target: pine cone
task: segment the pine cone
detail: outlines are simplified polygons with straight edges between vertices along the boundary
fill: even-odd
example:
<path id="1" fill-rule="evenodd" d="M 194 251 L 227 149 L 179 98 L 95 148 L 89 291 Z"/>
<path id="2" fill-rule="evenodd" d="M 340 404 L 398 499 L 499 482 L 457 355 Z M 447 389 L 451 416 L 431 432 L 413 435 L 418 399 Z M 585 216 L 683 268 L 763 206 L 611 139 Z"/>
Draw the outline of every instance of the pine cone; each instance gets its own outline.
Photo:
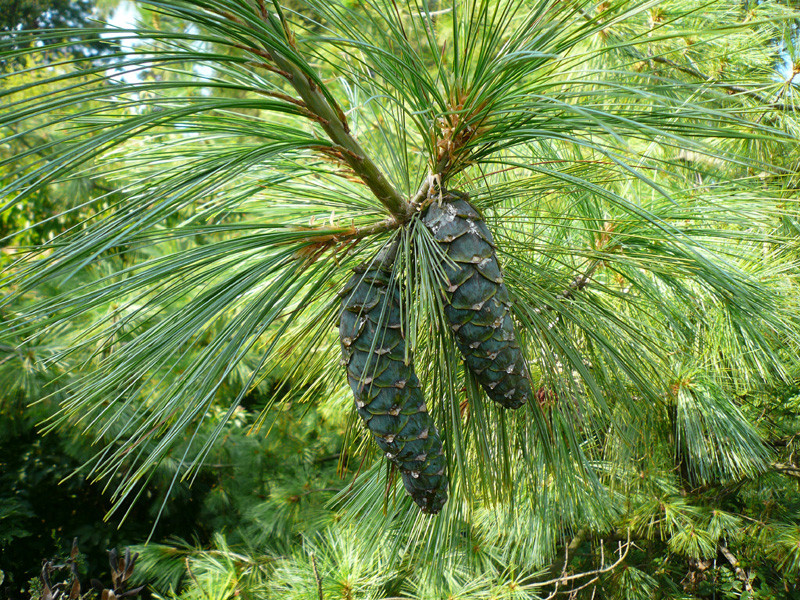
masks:
<path id="1" fill-rule="evenodd" d="M 410 358 L 406 361 L 405 340 L 401 329 L 399 285 L 392 278 L 392 265 L 396 247 L 380 252 L 373 261 L 358 266 L 340 294 L 342 305 L 339 330 L 343 357 L 358 412 L 383 452 L 399 468 L 407 492 L 425 513 L 437 514 L 447 500 L 446 463 L 439 434 L 427 409 L 420 384 Z"/>
<path id="2" fill-rule="evenodd" d="M 443 267 L 450 283 L 445 293 L 445 315 L 455 333 L 456 341 L 468 367 L 475 375 L 489 397 L 507 408 L 518 408 L 532 396 L 529 373 L 515 334 L 514 324 L 510 312 L 510 300 L 497 259 L 492 235 L 479 212 L 467 202 L 468 195 L 458 192 L 451 192 L 443 196 L 442 201 L 431 204 L 424 213 L 422 219 L 446 254 L 455 264 L 444 263 Z"/>

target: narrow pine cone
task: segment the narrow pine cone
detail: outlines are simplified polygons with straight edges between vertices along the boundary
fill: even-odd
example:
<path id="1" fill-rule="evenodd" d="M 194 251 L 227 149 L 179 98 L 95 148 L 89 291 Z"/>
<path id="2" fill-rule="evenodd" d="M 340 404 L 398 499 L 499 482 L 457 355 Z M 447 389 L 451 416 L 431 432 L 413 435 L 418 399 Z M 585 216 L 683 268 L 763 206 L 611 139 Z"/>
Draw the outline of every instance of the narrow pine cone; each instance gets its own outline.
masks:
<path id="1" fill-rule="evenodd" d="M 468 367 L 474 374 L 491 399 L 508 408 L 518 408 L 532 396 L 530 378 L 525 360 L 516 338 L 514 323 L 510 313 L 510 300 L 496 255 L 493 238 L 481 215 L 467 200 L 468 196 L 459 192 L 451 192 L 443 196 L 442 201 L 431 204 L 421 218 L 455 266 L 447 262 L 442 265 L 449 282 L 445 295 L 445 314 L 455 334 L 456 341 Z"/>
<path id="2" fill-rule="evenodd" d="M 437 514 L 447 500 L 446 463 L 439 434 L 427 409 L 420 384 L 410 359 L 406 357 L 405 341 L 401 327 L 399 286 L 392 278 L 392 264 L 395 250 L 386 249 L 372 260 L 357 267 L 340 294 L 342 305 L 339 330 L 343 358 L 358 413 L 367 425 L 379 447 L 400 470 L 406 490 L 423 512 Z"/>

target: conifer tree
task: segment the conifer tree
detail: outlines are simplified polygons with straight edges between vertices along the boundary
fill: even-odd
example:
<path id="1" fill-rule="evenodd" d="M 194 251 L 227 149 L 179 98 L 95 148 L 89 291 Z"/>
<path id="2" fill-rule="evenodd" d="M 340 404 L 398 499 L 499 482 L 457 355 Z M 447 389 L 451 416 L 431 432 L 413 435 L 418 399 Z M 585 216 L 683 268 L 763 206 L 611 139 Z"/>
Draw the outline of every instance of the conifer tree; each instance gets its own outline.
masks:
<path id="1" fill-rule="evenodd" d="M 450 497 L 438 517 L 423 515 L 393 489 L 381 455 L 345 494 L 351 520 L 421 541 L 413 551 L 447 562 L 446 546 L 460 543 L 489 522 L 502 523 L 517 563 L 560 547 L 573 524 L 604 532 L 617 522 L 645 532 L 642 514 L 622 516 L 624 494 L 672 493 L 759 477 L 775 464 L 763 415 L 783 408 L 760 400 L 795 383 L 798 340 L 795 276 L 798 256 L 796 58 L 786 39 L 796 14 L 779 2 L 751 3 L 662 1 L 458 0 L 443 2 L 320 0 L 140 0 L 148 21 L 109 37 L 123 49 L 106 57 L 113 65 L 66 59 L 54 75 L 44 63 L 4 77 L 0 123 L 8 142 L 46 130 L 58 134 L 0 160 L 2 209 L 6 215 L 44 191 L 88 175 L 110 190 L 100 203 L 77 197 L 68 209 L 9 234 L 2 305 L 4 323 L 16 341 L 62 330 L 68 342 L 47 360 L 72 370 L 55 426 L 72 427 L 102 442 L 88 468 L 100 479 L 126 473 L 116 497 L 122 505 L 180 440 L 190 439 L 176 478 L 189 475 L 215 443 L 215 434 L 196 441 L 194 431 L 230 380 L 238 382 L 227 403 L 229 413 L 278 363 L 288 368 L 305 389 L 305 401 L 334 396 L 356 418 L 336 327 L 343 312 L 338 292 L 365 285 L 352 281 L 354 267 L 369 262 L 393 235 L 399 241 L 392 268 L 404 352 L 441 437 Z M 478 253 L 490 248 L 503 275 L 467 266 L 431 225 L 436 209 L 467 193 Z M 465 331 L 455 294 L 476 295 L 499 298 L 498 326 Z M 12 246 L 55 218 L 79 216 L 72 226 L 27 248 Z M 695 557 L 711 551 L 691 536 L 693 521 L 675 519 Z M 503 344 L 479 359 L 474 351 L 499 329 Z M 24 61 L 41 50 L 6 46 L 3 58 Z M 491 366 L 513 377 L 496 394 Z M 354 445 L 369 453 L 370 436 L 357 430 Z"/>

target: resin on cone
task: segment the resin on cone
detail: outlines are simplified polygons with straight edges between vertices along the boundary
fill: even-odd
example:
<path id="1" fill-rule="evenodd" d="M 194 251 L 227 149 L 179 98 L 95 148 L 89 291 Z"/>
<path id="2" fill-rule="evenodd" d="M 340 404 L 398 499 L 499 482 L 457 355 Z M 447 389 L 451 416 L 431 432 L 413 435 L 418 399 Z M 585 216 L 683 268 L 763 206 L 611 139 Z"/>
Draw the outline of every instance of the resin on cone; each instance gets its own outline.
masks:
<path id="1" fill-rule="evenodd" d="M 411 358 L 406 356 L 405 340 L 401 326 L 400 291 L 398 283 L 392 276 L 392 266 L 396 250 L 395 246 L 383 250 L 372 260 L 358 266 L 340 294 L 342 305 L 339 328 L 343 359 L 358 412 L 383 452 L 399 468 L 407 492 L 423 512 L 434 514 L 439 512 L 447 499 L 446 463 L 439 434 L 427 409 L 420 383 L 415 374 Z"/>
<path id="2" fill-rule="evenodd" d="M 458 192 L 443 194 L 441 201 L 434 201 L 424 212 L 422 219 L 450 260 L 442 265 L 449 282 L 445 290 L 445 315 L 455 335 L 455 339 L 467 365 L 491 399 L 508 408 L 519 408 L 532 396 L 529 372 L 515 333 L 515 328 L 510 309 L 511 303 L 497 258 L 493 238 L 480 213 L 467 201 L 468 195 Z"/>

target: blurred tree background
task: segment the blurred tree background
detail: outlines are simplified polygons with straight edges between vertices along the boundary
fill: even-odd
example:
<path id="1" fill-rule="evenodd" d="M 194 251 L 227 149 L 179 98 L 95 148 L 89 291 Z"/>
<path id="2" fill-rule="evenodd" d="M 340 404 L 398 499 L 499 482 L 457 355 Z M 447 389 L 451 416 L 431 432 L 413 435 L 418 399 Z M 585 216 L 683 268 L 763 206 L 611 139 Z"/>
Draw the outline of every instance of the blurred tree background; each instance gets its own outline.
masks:
<path id="1" fill-rule="evenodd" d="M 33 42 L 33 38 L 26 32 L 46 30 L 65 30 L 63 35 L 35 38 L 39 43 L 50 44 L 70 39 L 69 29 L 82 29 L 95 26 L 118 4 L 116 0 L 96 2 L 95 0 L 9 0 L 0 5 L 0 38 L 8 47 L 17 49 Z M 87 37 L 82 35 L 73 39 L 78 43 L 61 51 L 93 58 L 112 51 L 113 43 L 103 43 L 98 36 Z"/>
<path id="2" fill-rule="evenodd" d="M 12 1 L 0 4 L 0 267 L 0 595 L 5 598 L 43 597 L 37 580 L 44 559 L 64 560 L 77 537 L 80 577 L 108 579 L 106 549 L 130 547 L 141 553 L 133 577 L 159 598 L 445 599 L 605 598 L 797 598 L 800 594 L 800 451 L 798 120 L 798 4 L 790 1 L 733 2 L 534 0 L 433 2 L 289 1 Z M 402 245 L 396 269 L 409 293 L 410 345 L 448 456 L 450 499 L 439 516 L 420 515 L 354 412 L 336 340 L 337 292 L 356 266 L 391 239 Z M 338 139 L 334 144 L 312 102 L 317 89 L 403 200 L 436 201 L 437 188 L 467 190 L 494 232 L 535 392 L 526 407 L 514 413 L 490 404 L 462 363 L 442 320 L 429 236 L 416 216 L 399 218 Z"/>

